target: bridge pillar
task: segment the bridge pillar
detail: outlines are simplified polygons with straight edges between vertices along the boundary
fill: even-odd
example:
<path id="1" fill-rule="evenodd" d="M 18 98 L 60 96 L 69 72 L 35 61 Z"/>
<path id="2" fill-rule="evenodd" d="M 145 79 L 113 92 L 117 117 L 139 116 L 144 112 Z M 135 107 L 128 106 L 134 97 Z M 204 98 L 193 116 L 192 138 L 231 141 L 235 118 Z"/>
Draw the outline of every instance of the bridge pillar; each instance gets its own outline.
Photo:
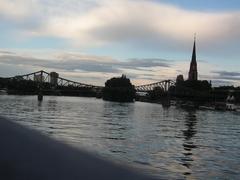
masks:
<path id="1" fill-rule="evenodd" d="M 40 72 L 40 78 L 41 76 L 38 88 L 38 101 L 42 101 L 43 99 L 42 87 L 43 79 L 43 71 Z"/>
<path id="2" fill-rule="evenodd" d="M 39 92 L 38 95 L 38 101 L 42 101 L 43 99 L 43 94 Z"/>

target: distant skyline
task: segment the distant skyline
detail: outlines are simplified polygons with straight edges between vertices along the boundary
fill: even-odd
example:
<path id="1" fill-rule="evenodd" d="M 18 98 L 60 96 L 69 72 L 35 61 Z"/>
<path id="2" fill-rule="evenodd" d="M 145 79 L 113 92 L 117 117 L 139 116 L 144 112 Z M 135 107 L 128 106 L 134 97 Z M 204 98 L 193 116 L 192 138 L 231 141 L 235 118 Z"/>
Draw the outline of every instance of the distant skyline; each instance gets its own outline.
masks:
<path id="1" fill-rule="evenodd" d="M 194 33 L 197 34 L 196 46 L 199 78 L 201 80 L 212 80 L 214 85 L 240 85 L 240 60 L 239 56 L 240 38 L 240 0 L 203 0 L 199 1 L 183 0 L 70 0 L 0 0 L 0 76 L 11 76 L 41 70 L 58 72 L 63 77 L 85 83 L 103 85 L 105 81 L 111 77 L 126 74 L 136 85 L 154 82 L 166 79 L 175 79 L 178 74 L 183 74 L 185 79 L 187 79 L 193 45 Z"/>

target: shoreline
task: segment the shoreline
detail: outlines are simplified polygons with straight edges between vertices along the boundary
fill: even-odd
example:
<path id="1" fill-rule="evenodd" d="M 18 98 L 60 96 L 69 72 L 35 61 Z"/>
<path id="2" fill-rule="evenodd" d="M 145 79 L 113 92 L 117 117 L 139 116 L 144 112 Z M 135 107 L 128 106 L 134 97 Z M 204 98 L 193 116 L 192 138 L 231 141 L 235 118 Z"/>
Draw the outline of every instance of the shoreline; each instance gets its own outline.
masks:
<path id="1" fill-rule="evenodd" d="M 0 117 L 0 140 L 1 144 L 0 155 L 0 179 L 33 179 L 37 180 L 48 179 L 68 180 L 83 179 L 104 179 L 108 180 L 113 179 L 119 180 L 126 179 L 133 180 L 131 179 L 147 180 L 154 179 L 136 172 L 137 170 L 127 168 L 99 158 L 89 153 L 72 147 L 50 138 L 42 134 L 35 130 L 30 129 L 16 123 L 4 117 Z"/>

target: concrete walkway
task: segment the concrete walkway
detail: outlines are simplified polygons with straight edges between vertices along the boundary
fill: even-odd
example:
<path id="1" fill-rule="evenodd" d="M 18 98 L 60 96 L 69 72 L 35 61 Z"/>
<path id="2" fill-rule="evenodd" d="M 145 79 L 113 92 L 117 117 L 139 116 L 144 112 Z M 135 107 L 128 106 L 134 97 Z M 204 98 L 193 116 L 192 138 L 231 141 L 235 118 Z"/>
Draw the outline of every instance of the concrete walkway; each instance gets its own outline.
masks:
<path id="1" fill-rule="evenodd" d="M 22 126 L 4 118 L 0 117 L 0 179 L 5 180 L 81 180 L 91 180 L 95 179 L 108 180 L 133 180 L 137 179 L 140 180 L 151 179 L 126 168 L 118 166 L 110 162 L 102 160 L 86 152 L 79 150 L 47 137 L 35 131 Z"/>

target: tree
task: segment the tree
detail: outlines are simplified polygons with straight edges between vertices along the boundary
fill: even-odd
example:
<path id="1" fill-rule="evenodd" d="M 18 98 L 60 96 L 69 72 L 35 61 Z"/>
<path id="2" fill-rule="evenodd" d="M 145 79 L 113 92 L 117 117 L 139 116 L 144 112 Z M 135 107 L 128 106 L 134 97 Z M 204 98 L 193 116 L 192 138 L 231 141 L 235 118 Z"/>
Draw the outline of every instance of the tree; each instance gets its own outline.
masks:
<path id="1" fill-rule="evenodd" d="M 171 89 L 171 93 L 174 93 L 176 97 L 191 99 L 189 100 L 204 101 L 209 100 L 209 99 L 211 96 L 211 89 L 212 91 L 211 83 L 205 80 L 203 81 L 195 81 L 188 80 L 184 81 L 178 81 L 176 84 L 175 88 Z"/>
<path id="2" fill-rule="evenodd" d="M 110 79 L 106 81 L 105 86 L 103 89 L 103 99 L 105 100 L 121 102 L 133 102 L 134 100 L 136 91 L 134 87 L 131 83 L 129 79 L 124 75 L 121 76 L 123 77 L 115 77 Z"/>

